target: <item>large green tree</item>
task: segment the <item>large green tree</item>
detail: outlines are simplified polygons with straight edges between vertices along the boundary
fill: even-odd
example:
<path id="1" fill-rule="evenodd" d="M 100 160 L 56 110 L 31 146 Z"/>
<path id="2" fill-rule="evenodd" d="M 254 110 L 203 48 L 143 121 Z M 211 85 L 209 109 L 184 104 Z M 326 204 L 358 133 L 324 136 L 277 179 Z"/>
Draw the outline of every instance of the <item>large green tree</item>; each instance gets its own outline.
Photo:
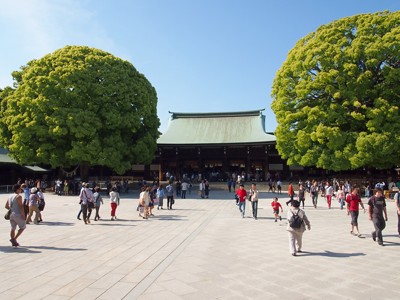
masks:
<path id="1" fill-rule="evenodd" d="M 399 112 L 400 98 L 400 12 L 380 12 L 373 14 L 365 14 L 344 18 L 322 26 L 298 41 L 277 73 L 273 83 L 272 96 L 274 100 L 271 106 L 276 115 L 278 125 L 276 130 L 277 148 L 281 156 L 287 160 L 289 165 L 315 166 L 329 170 L 346 170 L 366 167 L 387 168 L 400 163 L 400 116 Z"/>
<path id="2" fill-rule="evenodd" d="M 77 165 L 98 165 L 110 167 L 119 174 L 131 168 L 132 163 L 149 163 L 153 158 L 156 148 L 156 140 L 159 135 L 158 128 L 160 123 L 156 112 L 157 98 L 156 91 L 144 75 L 138 72 L 130 62 L 122 60 L 104 51 L 83 46 L 67 46 L 37 60 L 30 61 L 18 71 L 13 72 L 14 89 L 7 88 L 1 93 L 0 128 L 0 143 L 9 150 L 12 157 L 21 164 L 45 164 L 54 167 L 69 167 Z"/>

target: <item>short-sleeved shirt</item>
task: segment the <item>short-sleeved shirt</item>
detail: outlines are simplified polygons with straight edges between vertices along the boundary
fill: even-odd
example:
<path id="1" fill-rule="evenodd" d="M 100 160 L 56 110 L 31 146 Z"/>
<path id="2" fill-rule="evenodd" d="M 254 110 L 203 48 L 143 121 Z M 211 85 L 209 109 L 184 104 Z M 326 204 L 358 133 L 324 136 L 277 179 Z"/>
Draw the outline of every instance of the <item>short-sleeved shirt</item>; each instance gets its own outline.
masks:
<path id="1" fill-rule="evenodd" d="M 236 192 L 236 193 L 239 197 L 239 201 L 242 202 L 244 202 L 246 199 L 247 193 L 245 189 L 238 189 Z"/>
<path id="2" fill-rule="evenodd" d="M 271 204 L 272 207 L 274 211 L 279 211 L 279 208 L 282 207 L 280 203 L 278 202 L 273 201 Z"/>
<path id="3" fill-rule="evenodd" d="M 346 196 L 346 202 L 349 203 L 349 211 L 359 211 L 359 203 L 361 203 L 362 202 L 358 195 L 355 195 L 351 193 Z"/>
<path id="4" fill-rule="evenodd" d="M 377 197 L 373 196 L 369 199 L 368 204 L 372 209 L 372 217 L 375 218 L 383 218 L 383 211 L 384 207 L 386 207 L 385 197 L 381 196 L 382 197 Z"/>

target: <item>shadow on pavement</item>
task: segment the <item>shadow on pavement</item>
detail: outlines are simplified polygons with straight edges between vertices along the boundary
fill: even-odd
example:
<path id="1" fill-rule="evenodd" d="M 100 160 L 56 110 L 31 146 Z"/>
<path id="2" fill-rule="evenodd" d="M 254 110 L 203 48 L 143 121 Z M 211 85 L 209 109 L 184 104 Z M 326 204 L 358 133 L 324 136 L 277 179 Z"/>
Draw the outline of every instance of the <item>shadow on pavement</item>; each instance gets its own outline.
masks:
<path id="1" fill-rule="evenodd" d="M 363 253 L 341 253 L 328 251 L 322 252 L 309 252 L 303 251 L 303 252 L 298 254 L 298 256 L 322 256 L 340 258 L 351 257 L 360 256 L 364 256 L 367 254 Z"/>
<path id="2" fill-rule="evenodd" d="M 46 222 L 42 222 L 41 221 L 40 226 L 45 226 L 43 225 L 48 226 L 70 226 L 74 225 L 74 223 L 66 222 L 52 222 L 44 221 Z"/>
<path id="3" fill-rule="evenodd" d="M 66 248 L 60 247 L 40 246 L 24 246 L 24 245 L 17 247 L 13 247 L 10 245 L 9 247 L 5 246 L 0 246 L 0 252 L 9 253 L 27 253 L 32 254 L 41 253 L 43 252 L 38 250 L 47 250 L 66 251 L 87 251 L 87 249 L 83 248 Z M 31 250 L 33 249 L 39 249 L 37 250 Z"/>

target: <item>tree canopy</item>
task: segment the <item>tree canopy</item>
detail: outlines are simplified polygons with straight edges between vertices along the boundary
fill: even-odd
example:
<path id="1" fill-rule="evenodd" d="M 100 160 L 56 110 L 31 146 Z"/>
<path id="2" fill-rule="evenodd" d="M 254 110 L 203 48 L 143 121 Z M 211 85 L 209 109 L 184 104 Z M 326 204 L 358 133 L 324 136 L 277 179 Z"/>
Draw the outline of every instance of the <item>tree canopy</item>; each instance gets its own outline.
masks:
<path id="1" fill-rule="evenodd" d="M 271 106 L 277 118 L 277 148 L 282 158 L 287 159 L 289 165 L 313 166 L 334 171 L 354 169 L 364 167 L 387 168 L 400 164 L 400 116 L 399 112 L 400 98 L 400 12 L 380 12 L 372 14 L 365 14 L 344 18 L 322 26 L 298 41 L 277 73 L 273 83 L 272 93 L 273 101 Z"/>
<path id="2" fill-rule="evenodd" d="M 130 62 L 122 60 L 104 51 L 83 46 L 67 46 L 39 59 L 30 61 L 18 71 L 12 73 L 14 80 L 14 89 L 7 87 L 0 94 L 1 105 L 0 114 L 0 144 L 9 150 L 11 157 L 21 164 L 45 164 L 54 167 L 67 167 L 82 164 L 106 166 L 121 174 L 131 168 L 132 163 L 151 163 L 156 149 L 156 140 L 159 135 L 158 128 L 160 124 L 157 114 L 157 98 L 156 91 L 144 75 L 138 72 Z"/>

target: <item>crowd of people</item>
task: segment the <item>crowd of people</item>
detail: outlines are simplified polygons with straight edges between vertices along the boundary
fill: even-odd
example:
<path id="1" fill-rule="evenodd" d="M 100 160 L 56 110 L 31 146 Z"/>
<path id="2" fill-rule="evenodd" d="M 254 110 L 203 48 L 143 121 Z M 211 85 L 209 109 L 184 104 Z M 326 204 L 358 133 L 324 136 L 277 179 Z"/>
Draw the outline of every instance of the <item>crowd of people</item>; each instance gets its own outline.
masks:
<path id="1" fill-rule="evenodd" d="M 287 214 L 287 229 L 289 236 L 289 247 L 290 253 L 294 256 L 301 252 L 303 234 L 306 229 L 310 230 L 311 226 L 310 222 L 304 210 L 304 205 L 307 192 L 314 208 L 318 208 L 318 197 L 324 197 L 328 209 L 332 208 L 332 201 L 335 196 L 340 205 L 341 211 L 346 207 L 346 212 L 350 217 L 350 223 L 351 227 L 350 234 L 359 237 L 363 237 L 358 226 L 358 220 L 360 207 L 364 212 L 368 212 L 369 219 L 373 222 L 374 230 L 371 234 L 373 240 L 377 242 L 379 246 L 384 246 L 382 231 L 385 229 L 388 218 L 386 207 L 386 200 L 382 188 L 386 184 L 382 183 L 377 183 L 374 187 L 373 192 L 370 186 L 366 186 L 364 195 L 368 198 L 367 202 L 368 208 L 365 207 L 362 198 L 359 187 L 351 185 L 349 181 L 346 181 L 342 184 L 336 179 L 332 181 L 328 180 L 319 182 L 315 180 L 303 182 L 299 180 L 297 192 L 291 182 L 289 182 L 287 192 L 288 200 L 285 205 L 290 207 Z M 251 205 L 253 218 L 257 221 L 257 212 L 259 193 L 256 187 L 256 183 L 252 183 L 250 189 L 246 191 L 243 183 L 238 180 L 239 186 L 235 193 L 236 203 L 238 207 L 241 217 L 245 218 L 246 199 Z M 271 204 L 275 222 L 283 219 L 280 215 L 283 211 L 282 205 L 279 201 L 278 197 L 274 197 Z M 400 238 L 400 193 L 397 192 L 394 197 L 398 218 L 398 232 Z M 293 219 L 300 220 L 297 227 L 292 224 Z M 268 192 L 276 192 L 270 189 Z"/>
<path id="2" fill-rule="evenodd" d="M 287 197 L 286 206 L 289 206 L 287 215 L 290 251 L 295 256 L 301 251 L 303 231 L 312 228 L 304 210 L 306 195 L 311 199 L 312 205 L 316 210 L 319 206 L 318 199 L 323 197 L 328 209 L 331 209 L 333 199 L 336 198 L 340 205 L 340 209 L 345 209 L 351 220 L 350 223 L 351 227 L 350 234 L 358 237 L 362 236 L 358 226 L 359 209 L 368 212 L 369 219 L 373 222 L 374 230 L 370 236 L 380 245 L 384 245 L 382 233 L 388 219 L 385 199 L 382 188 L 384 183 L 377 183 L 373 188 L 365 187 L 363 195 L 368 199 L 365 207 L 358 186 L 352 186 L 348 180 L 341 183 L 338 179 L 321 181 L 299 181 L 296 187 L 289 181 L 287 188 Z M 27 180 L 23 183 L 14 185 L 13 189 L 14 193 L 8 198 L 5 207 L 11 211 L 10 221 L 11 225 L 10 241 L 13 246 L 19 246 L 17 239 L 25 229 L 27 224 L 38 224 L 43 221 L 43 213 L 45 206 L 45 190 L 40 181 Z M 139 218 L 147 219 L 154 216 L 153 209 L 163 210 L 165 203 L 168 210 L 172 210 L 177 196 L 184 199 L 191 194 L 193 186 L 191 182 L 170 180 L 165 186 L 156 181 L 149 185 L 145 182 L 141 185 L 137 208 Z M 91 223 L 92 212 L 94 211 L 94 221 L 100 220 L 100 208 L 104 203 L 100 188 L 101 187 L 81 181 L 79 195 L 80 210 L 76 218 L 87 224 Z M 235 181 L 240 185 L 235 191 L 235 197 L 241 217 L 245 217 L 246 204 L 247 200 L 251 206 L 252 218 L 257 220 L 258 205 L 260 194 L 256 183 L 252 183 L 248 191 L 244 188 L 244 179 L 239 176 Z M 106 191 L 110 204 L 110 221 L 117 220 L 117 209 L 120 204 L 120 190 L 116 182 Z M 272 212 L 275 222 L 282 221 L 283 207 L 276 196 L 271 203 Z M 208 181 L 204 179 L 198 183 L 198 197 L 208 199 L 210 188 Z M 397 209 L 399 237 L 400 235 L 400 195 L 398 191 L 394 196 Z M 295 217 L 302 219 L 300 227 L 292 227 L 289 221 Z M 61 190 L 57 185 L 59 181 L 55 181 L 56 194 L 60 194 Z M 228 191 L 231 192 L 232 186 L 228 186 Z M 268 192 L 280 192 L 270 190 Z"/>

